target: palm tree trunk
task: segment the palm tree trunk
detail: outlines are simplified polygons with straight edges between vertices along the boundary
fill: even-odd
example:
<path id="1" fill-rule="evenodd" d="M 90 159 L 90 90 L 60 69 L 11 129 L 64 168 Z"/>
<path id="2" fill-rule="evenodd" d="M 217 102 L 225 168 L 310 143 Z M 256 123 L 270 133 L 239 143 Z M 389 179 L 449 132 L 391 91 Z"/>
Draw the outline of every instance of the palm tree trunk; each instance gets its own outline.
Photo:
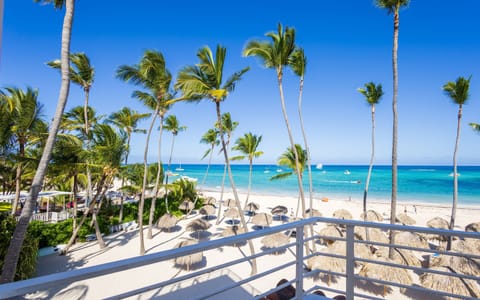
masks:
<path id="1" fill-rule="evenodd" d="M 457 161 L 457 153 L 459 144 L 460 134 L 460 130 L 462 114 L 462 105 L 460 104 L 459 106 L 457 126 L 456 140 L 455 145 L 453 159 L 453 199 L 451 217 L 449 228 L 450 230 L 454 230 L 456 215 L 456 211 L 458 199 L 458 184 Z M 447 245 L 447 251 L 451 250 L 452 239 L 449 235 Z"/>
<path id="2" fill-rule="evenodd" d="M 61 120 L 68 97 L 70 84 L 69 73 L 69 64 L 70 43 L 74 11 L 74 0 L 65 0 L 65 4 L 66 8 L 62 32 L 61 61 L 61 86 L 56 110 L 42 156 L 32 183 L 30 194 L 30 198 L 26 202 L 12 237 L 9 247 L 5 256 L 4 263 L 0 280 L 0 283 L 12 282 L 16 271 L 17 264 L 21 249 L 25 236 L 29 221 L 31 217 L 46 173 Z"/>
<path id="3" fill-rule="evenodd" d="M 161 115 L 160 120 L 160 129 L 158 143 L 158 151 L 157 170 L 156 179 L 153 194 L 149 215 L 149 223 L 148 227 L 147 236 L 148 239 L 152 239 L 153 235 L 152 237 L 153 222 L 157 197 L 159 188 L 159 183 L 161 175 L 161 143 L 163 128 L 163 115 Z"/>
<path id="4" fill-rule="evenodd" d="M 398 3 L 394 13 L 394 24 L 393 43 L 392 56 L 393 78 L 393 98 L 392 102 L 393 120 L 392 147 L 392 189 L 391 206 L 390 223 L 395 225 L 396 217 L 396 212 L 398 181 L 397 153 L 398 135 L 397 133 L 398 129 L 398 116 L 397 107 L 398 85 L 398 71 L 397 60 L 398 42 L 399 20 L 399 5 Z M 391 229 L 389 239 L 390 244 L 395 244 L 395 231 Z M 394 248 L 390 246 L 389 253 L 389 258 L 393 260 Z"/>
<path id="5" fill-rule="evenodd" d="M 15 185 L 15 197 L 13 202 L 12 205 L 11 215 L 15 216 L 14 215 L 16 214 L 17 208 L 19 202 L 21 189 L 21 182 L 22 166 L 21 162 L 19 162 L 16 170 Z"/>
<path id="6" fill-rule="evenodd" d="M 123 217 L 124 196 L 123 188 L 125 184 L 125 179 L 123 176 L 121 184 L 122 190 L 120 202 L 119 221 L 120 225 L 122 223 Z M 127 144 L 127 149 L 125 159 L 125 167 L 128 167 L 128 157 L 130 146 L 131 137 L 131 133 L 129 132 L 128 131 Z"/>
<path id="7" fill-rule="evenodd" d="M 207 167 L 206 172 L 202 181 L 202 186 L 204 185 L 208 175 L 209 170 L 211 163 L 212 158 L 213 154 L 214 146 L 213 144 L 212 146 L 209 157 L 209 161 Z"/>
<path id="8" fill-rule="evenodd" d="M 248 232 L 248 228 L 245 220 L 244 213 L 241 207 L 240 201 L 238 196 L 229 162 L 227 147 L 223 134 L 223 126 L 219 126 L 219 133 L 221 140 L 223 152 L 224 153 L 225 163 L 227 167 L 229 179 L 231 184 L 232 190 L 235 200 L 236 205 L 239 212 L 240 218 L 241 223 L 245 230 L 245 232 Z M 221 124 L 220 102 L 215 100 L 217 116 L 218 124 Z M 251 275 L 257 274 L 257 268 L 256 259 L 252 259 L 251 264 L 252 264 Z M 251 240 L 248 240 L 251 256 L 255 255 L 255 252 L 253 244 Z"/>
<path id="9" fill-rule="evenodd" d="M 166 174 L 165 191 L 165 202 L 166 212 L 169 213 L 168 202 L 168 188 L 167 188 L 169 176 L 168 172 Z M 172 142 L 171 146 L 170 155 L 168 163 L 168 170 L 169 172 L 172 158 L 174 143 L 175 134 L 172 137 Z"/>
<path id="10" fill-rule="evenodd" d="M 371 155 L 369 167 L 366 181 L 364 193 L 363 198 L 363 207 L 364 221 L 366 221 L 367 205 L 367 197 L 369 185 L 370 180 L 373 166 L 374 158 L 374 153 L 375 129 L 375 107 L 373 103 L 371 112 L 372 116 L 371 115 L 372 121 L 372 130 L 371 151 Z M 368 230 L 367 233 L 368 235 Z"/>
<path id="11" fill-rule="evenodd" d="M 75 174 L 73 180 L 73 202 L 72 200 L 73 206 L 73 223 L 72 227 L 73 231 L 76 229 L 77 225 L 77 185 L 77 174 Z"/>
<path id="12" fill-rule="evenodd" d="M 145 148 L 144 153 L 144 171 L 142 187 L 141 197 L 138 209 L 138 221 L 140 242 L 140 246 L 139 251 L 140 255 L 144 255 L 145 251 L 143 231 L 143 213 L 145 197 L 145 193 L 147 182 L 148 167 L 147 163 L 148 149 L 149 142 L 152 130 L 158 114 L 159 110 L 159 104 L 157 104 L 147 135 Z"/>
<path id="13" fill-rule="evenodd" d="M 221 190 L 219 202 L 219 209 L 218 209 L 216 225 L 220 224 L 221 220 L 220 217 L 222 209 L 223 198 L 224 190 L 224 184 L 226 176 L 227 169 L 227 165 L 225 163 L 224 166 L 224 170 L 223 174 Z"/>
<path id="14" fill-rule="evenodd" d="M 253 165 L 253 161 L 250 157 L 249 162 L 249 174 L 248 187 L 246 199 L 244 205 L 244 210 L 246 210 L 249 198 L 249 197 L 251 190 L 252 177 Z"/>

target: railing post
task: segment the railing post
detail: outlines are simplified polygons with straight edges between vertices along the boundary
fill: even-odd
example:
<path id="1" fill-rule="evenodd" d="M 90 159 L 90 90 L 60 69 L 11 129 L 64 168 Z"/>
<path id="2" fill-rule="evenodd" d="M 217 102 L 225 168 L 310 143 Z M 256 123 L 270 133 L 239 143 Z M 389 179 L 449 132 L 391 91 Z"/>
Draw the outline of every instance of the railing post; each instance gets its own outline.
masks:
<path id="1" fill-rule="evenodd" d="M 304 228 L 303 226 L 299 226 L 297 227 L 296 228 L 296 292 L 295 299 L 303 299 L 303 260 L 304 254 L 303 250 L 304 244 Z"/>
<path id="2" fill-rule="evenodd" d="M 354 225 L 347 225 L 346 228 L 346 300 L 354 300 L 354 284 L 355 280 L 354 275 L 354 268 L 355 264 L 354 253 Z"/>

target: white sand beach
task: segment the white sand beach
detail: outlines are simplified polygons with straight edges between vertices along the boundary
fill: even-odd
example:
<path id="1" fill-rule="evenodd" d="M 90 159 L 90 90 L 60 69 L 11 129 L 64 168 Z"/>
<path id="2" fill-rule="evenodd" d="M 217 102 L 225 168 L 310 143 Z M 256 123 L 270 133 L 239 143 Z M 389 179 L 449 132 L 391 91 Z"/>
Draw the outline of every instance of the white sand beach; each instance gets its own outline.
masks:
<path id="1" fill-rule="evenodd" d="M 33 299 L 99 299 L 118 294 L 187 273 L 189 272 L 175 267 L 173 261 L 167 261 L 75 283 L 63 288 L 54 289 L 28 296 Z M 56 254 L 38 257 L 37 276 L 86 267 L 137 256 L 139 252 L 138 230 L 112 234 L 105 237 L 107 248 L 100 250 L 95 241 L 76 244 L 66 256 L 60 256 Z M 178 222 L 180 230 L 169 232 L 164 232 L 154 228 L 154 239 L 145 239 L 146 254 L 172 249 L 181 240 L 196 238 L 197 235 L 185 230 L 187 223 L 202 216 L 198 213 Z M 441 217 L 449 221 L 451 208 L 425 204 L 399 203 L 397 209 L 398 213 L 406 211 L 416 222 L 416 226 L 426 226 L 426 222 L 435 217 Z M 248 245 L 224 247 L 204 252 L 204 260 L 194 268 L 202 268 L 212 266 L 250 254 Z M 274 287 L 281 278 L 292 279 L 296 276 L 293 266 L 247 284 L 240 293 L 246 293 L 242 298 L 262 293 Z M 331 217 L 334 211 L 341 208 L 349 210 L 355 219 L 359 220 L 363 205 L 359 202 L 344 200 L 331 200 L 327 202 L 315 199 L 312 207 L 318 210 L 326 217 Z M 296 210 L 297 199 L 293 197 L 286 197 L 259 195 L 250 195 L 250 200 L 260 204 L 260 212 L 269 212 L 274 206 L 283 205 L 290 209 Z M 215 284 L 225 284 L 229 281 L 250 276 L 250 270 L 248 262 L 230 267 L 227 271 L 208 275 L 209 279 L 216 278 Z M 171 287 L 149 292 L 130 299 L 188 299 L 188 295 L 181 295 L 181 289 L 187 285 L 177 284 Z M 480 206 L 458 207 L 457 214 L 456 229 L 463 230 L 467 224 L 480 221 Z M 257 260 L 259 273 L 294 258 L 294 252 L 288 250 L 277 255 L 266 255 Z M 212 225 L 205 234 L 201 234 L 201 240 L 221 238 L 220 232 L 228 226 L 225 217 L 218 226 L 215 219 L 208 221 Z M 389 224 L 390 203 L 377 201 L 368 204 L 368 209 L 372 209 L 382 214 L 385 218 L 384 222 Z M 304 290 L 316 286 L 321 287 L 326 285 L 324 280 L 308 278 L 305 282 Z M 410 299 L 414 296 L 407 297 L 394 288 L 388 296 L 389 299 Z M 332 287 L 344 290 L 345 282 L 342 278 L 332 282 Z M 257 252 L 263 251 L 261 241 L 256 239 L 254 245 Z M 220 195 L 215 192 L 205 192 L 204 196 L 212 196 L 220 200 Z M 325 224 L 317 224 L 314 229 L 318 232 Z M 222 199 L 234 198 L 228 192 Z M 246 194 L 240 194 L 241 203 L 245 200 Z M 283 222 L 274 221 L 272 227 Z M 196 282 L 200 290 L 202 280 Z M 334 296 L 334 293 L 326 292 L 327 296 Z M 253 225 L 249 222 L 249 231 Z"/>

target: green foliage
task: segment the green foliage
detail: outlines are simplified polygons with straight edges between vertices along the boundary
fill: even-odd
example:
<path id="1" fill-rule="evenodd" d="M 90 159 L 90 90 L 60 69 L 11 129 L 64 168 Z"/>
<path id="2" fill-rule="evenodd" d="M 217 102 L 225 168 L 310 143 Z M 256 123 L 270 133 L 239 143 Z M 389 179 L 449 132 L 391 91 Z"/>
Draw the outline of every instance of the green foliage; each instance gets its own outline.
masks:
<path id="1" fill-rule="evenodd" d="M 0 213 L 2 212 L 6 212 L 11 211 L 11 204 L 6 202 L 1 202 L 0 205 Z"/>
<path id="2" fill-rule="evenodd" d="M 28 230 L 27 231 L 21 250 L 14 280 L 22 280 L 30 278 L 35 274 L 38 248 L 38 239 L 32 231 Z M 0 214 L 0 269 L 3 268 L 4 259 L 12 237 L 16 224 L 16 220 L 7 214 Z"/>

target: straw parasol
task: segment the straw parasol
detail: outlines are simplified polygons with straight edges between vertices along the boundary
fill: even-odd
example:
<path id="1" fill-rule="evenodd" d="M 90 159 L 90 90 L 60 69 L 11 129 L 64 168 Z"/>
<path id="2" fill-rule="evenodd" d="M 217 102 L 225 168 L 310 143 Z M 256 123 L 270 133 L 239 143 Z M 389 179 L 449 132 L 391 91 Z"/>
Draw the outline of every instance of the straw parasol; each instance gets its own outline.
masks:
<path id="1" fill-rule="evenodd" d="M 370 249 L 367 245 L 358 243 L 354 243 L 354 256 L 357 257 L 365 259 L 371 259 L 372 257 L 372 253 Z M 332 244 L 329 248 L 332 252 L 333 253 L 337 254 L 346 255 L 346 242 L 344 241 L 337 241 Z"/>
<path id="2" fill-rule="evenodd" d="M 167 228 L 169 232 L 171 228 L 175 227 L 178 221 L 177 217 L 169 213 L 166 213 L 159 219 L 157 223 L 157 227 L 163 230 Z"/>
<path id="3" fill-rule="evenodd" d="M 401 284 L 408 285 L 412 285 L 412 279 L 407 270 L 408 269 L 394 267 L 372 263 L 367 263 L 359 270 L 359 275 L 362 276 L 380 280 L 396 282 Z M 378 257 L 379 261 L 389 262 L 393 262 L 387 258 L 383 257 Z M 383 294 L 384 298 L 387 292 L 387 288 L 384 284 L 383 288 L 384 288 Z"/>
<path id="4" fill-rule="evenodd" d="M 229 208 L 228 210 L 224 212 L 224 217 L 232 219 L 232 224 L 234 219 L 238 218 L 240 216 L 237 208 Z"/>
<path id="5" fill-rule="evenodd" d="M 249 202 L 251 203 L 248 203 L 246 207 L 246 211 L 247 211 L 251 213 L 255 212 L 255 211 L 259 210 L 260 206 L 259 204 L 254 202 Z"/>
<path id="6" fill-rule="evenodd" d="M 234 199 L 229 199 L 225 201 L 224 204 L 226 207 L 233 208 L 237 207 L 236 202 Z"/>
<path id="7" fill-rule="evenodd" d="M 252 223 L 256 225 L 261 227 L 265 227 L 269 226 L 272 222 L 272 217 L 270 214 L 264 213 L 258 213 L 252 217 Z"/>
<path id="8" fill-rule="evenodd" d="M 179 205 L 179 209 L 185 211 L 190 210 L 194 208 L 194 205 L 192 201 L 190 200 L 185 200 Z"/>
<path id="9" fill-rule="evenodd" d="M 208 222 L 202 219 L 196 219 L 194 220 L 193 220 L 187 225 L 186 230 L 194 232 L 197 232 L 197 239 L 199 238 L 200 232 L 200 231 L 204 231 L 211 227 L 211 224 Z"/>
<path id="10" fill-rule="evenodd" d="M 178 257 L 174 259 L 175 266 L 185 266 L 187 271 L 189 271 L 192 264 L 200 263 L 203 259 L 203 252 L 198 252 L 186 256 Z M 174 248 L 180 248 L 182 247 L 196 244 L 197 242 L 193 240 L 186 240 L 176 244 Z"/>
<path id="11" fill-rule="evenodd" d="M 404 225 L 412 225 L 416 224 L 416 222 L 413 218 L 409 216 L 405 213 L 401 213 L 396 216 L 396 222 L 402 223 Z"/>
<path id="12" fill-rule="evenodd" d="M 312 215 L 314 217 L 322 217 L 322 213 L 319 210 L 315 209 L 311 209 Z M 310 217 L 310 209 L 308 209 L 305 211 L 305 215 L 308 217 Z"/>
<path id="13" fill-rule="evenodd" d="M 321 252 L 320 254 L 312 257 L 307 260 L 307 265 L 308 269 L 313 270 L 324 270 L 332 272 L 343 273 L 346 271 L 346 263 L 345 259 L 323 255 L 321 253 L 338 254 L 331 251 L 333 250 L 329 249 Z M 320 273 L 320 276 L 327 277 L 327 285 L 330 286 L 332 277 L 336 278 L 337 276 L 335 275 Z"/>
<path id="14" fill-rule="evenodd" d="M 428 227 L 436 229 L 443 229 L 448 230 L 449 228 L 449 222 L 446 220 L 440 217 L 436 217 L 432 219 L 431 219 L 426 223 Z M 449 238 L 447 236 L 443 235 L 430 234 L 429 233 L 428 238 L 433 239 L 437 239 L 440 241 L 445 241 Z"/>
<path id="15" fill-rule="evenodd" d="M 221 233 L 222 238 L 223 237 L 227 237 L 236 235 L 241 234 L 246 232 L 245 228 L 244 227 L 240 227 L 236 225 L 232 226 L 229 226 L 224 229 Z M 232 244 L 234 246 L 240 245 L 246 243 L 244 242 L 241 242 Z"/>
<path id="16" fill-rule="evenodd" d="M 343 237 L 343 233 L 341 229 L 334 225 L 330 224 L 318 231 L 318 234 L 322 236 L 339 238 Z M 321 238 L 322 243 L 329 245 L 330 245 L 336 241 L 331 239 L 325 238 Z"/>
<path id="17" fill-rule="evenodd" d="M 366 221 L 381 222 L 383 221 L 383 217 L 380 213 L 373 210 L 368 210 L 366 213 Z M 365 219 L 364 218 L 364 213 L 362 212 L 360 216 L 361 220 Z"/>
<path id="18" fill-rule="evenodd" d="M 204 205 L 210 205 L 214 206 L 215 205 L 217 201 L 216 198 L 209 196 L 211 197 L 207 197 L 204 201 Z"/>
<path id="19" fill-rule="evenodd" d="M 274 234 L 266 236 L 262 238 L 261 242 L 265 248 L 277 248 L 286 245 L 289 241 L 289 237 L 286 235 L 280 232 Z M 279 253 L 279 251 L 275 251 L 275 255 Z"/>
<path id="20" fill-rule="evenodd" d="M 478 298 L 480 297 L 480 291 L 477 283 L 473 280 L 461 278 L 456 277 L 452 276 L 429 273 L 426 272 L 420 276 L 420 281 L 423 287 L 437 291 L 441 291 L 449 293 Z M 444 267 L 433 267 L 430 269 L 434 270 L 446 272 L 451 272 L 450 268 Z M 453 297 L 448 299 L 454 299 Z"/>
<path id="21" fill-rule="evenodd" d="M 405 249 L 392 248 L 394 249 L 393 254 L 393 262 L 404 265 L 421 267 L 422 265 L 420 260 L 417 256 L 416 257 L 412 251 Z M 375 254 L 380 257 L 387 258 L 389 257 L 389 248 L 387 247 L 382 247 L 382 248 L 376 251 Z"/>
<path id="22" fill-rule="evenodd" d="M 199 209 L 200 214 L 205 215 L 208 220 L 210 215 L 215 215 L 215 207 L 209 204 L 207 204 L 200 208 L 200 211 Z"/>
<path id="23" fill-rule="evenodd" d="M 466 239 L 464 240 L 456 240 L 452 241 L 452 250 L 465 253 L 476 254 L 480 251 L 480 241 L 475 239 Z"/>
<path id="24" fill-rule="evenodd" d="M 474 232 L 480 232 L 480 222 L 469 223 L 465 228 L 465 231 Z"/>
<path id="25" fill-rule="evenodd" d="M 278 205 L 271 209 L 271 214 L 274 215 L 280 215 L 280 216 L 284 215 L 288 213 L 288 208 L 284 206 L 280 205 Z"/>
<path id="26" fill-rule="evenodd" d="M 395 235 L 395 243 L 399 245 L 412 247 L 423 248 L 428 249 L 429 247 L 428 241 L 422 236 L 416 233 L 407 231 L 403 231 L 401 232 L 396 232 Z"/>
<path id="27" fill-rule="evenodd" d="M 440 267 L 448 267 L 455 271 L 456 273 L 460 273 L 468 275 L 476 276 L 480 276 L 480 265 L 472 259 L 466 257 L 445 255 L 440 255 L 436 257 L 432 257 L 430 264 L 431 266 Z"/>
<path id="28" fill-rule="evenodd" d="M 369 241 L 384 243 L 389 243 L 389 239 L 388 238 L 383 231 L 377 228 L 370 228 L 360 227 L 356 226 L 354 230 L 355 237 L 360 240 L 367 240 L 366 235 L 366 230 L 368 230 L 368 233 Z"/>
<path id="29" fill-rule="evenodd" d="M 333 217 L 336 218 L 342 219 L 349 220 L 353 219 L 353 217 L 351 213 L 348 210 L 344 209 L 341 209 L 337 210 L 333 213 Z"/>

